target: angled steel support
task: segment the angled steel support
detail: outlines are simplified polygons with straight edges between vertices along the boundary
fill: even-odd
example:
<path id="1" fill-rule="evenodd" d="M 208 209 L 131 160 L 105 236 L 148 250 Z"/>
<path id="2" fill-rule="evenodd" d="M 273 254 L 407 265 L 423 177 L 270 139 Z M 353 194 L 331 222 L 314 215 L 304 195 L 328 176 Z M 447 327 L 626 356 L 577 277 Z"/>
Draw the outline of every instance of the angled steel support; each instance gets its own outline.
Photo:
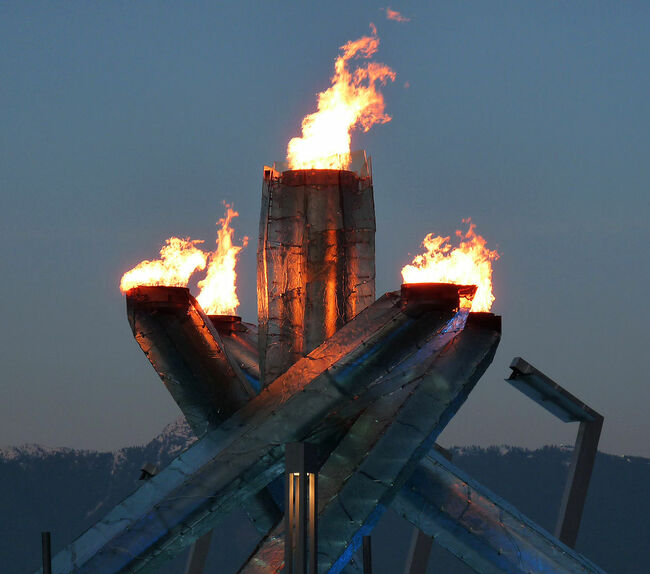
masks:
<path id="1" fill-rule="evenodd" d="M 203 574 L 209 552 L 212 535 L 212 531 L 210 531 L 194 542 L 194 543 L 191 547 L 185 569 L 184 574 Z"/>
<path id="2" fill-rule="evenodd" d="M 596 456 L 599 439 L 604 419 L 602 415 L 592 409 L 522 358 L 515 357 L 510 366 L 513 373 L 505 380 L 564 422 L 579 422 L 579 428 L 571 462 L 561 502 L 555 534 L 561 541 L 573 548 L 576 542 L 585 502 Z"/>
<path id="3" fill-rule="evenodd" d="M 361 547 L 363 536 L 370 532 L 385 509 L 393 493 L 415 468 L 419 456 L 426 454 L 432 442 L 456 411 L 491 360 L 499 340 L 501 319 L 490 314 L 470 314 L 465 326 L 466 313 L 461 312 L 419 346 L 419 351 L 378 380 L 371 388 L 372 400 L 325 462 L 319 476 L 321 507 L 319 511 L 319 572 L 339 573 L 346 567 L 355 552 Z M 241 571 L 246 574 L 279 572 L 283 566 L 277 549 L 282 536 L 281 528 L 276 528 Z M 340 413 L 348 417 L 345 407 Z"/>
<path id="4" fill-rule="evenodd" d="M 285 473 L 286 493 L 284 530 L 289 534 L 285 537 L 284 565 L 286 574 L 317 574 L 317 515 L 318 493 L 317 480 L 319 465 L 317 449 L 315 445 L 303 442 L 286 444 L 285 457 Z"/>
<path id="5" fill-rule="evenodd" d="M 192 446 L 89 530 L 54 558 L 54 573 L 98 574 L 151 572 L 214 527 L 225 516 L 284 472 L 284 444 L 297 441 L 315 442 L 327 450 L 336 445 L 365 403 L 353 398 L 364 394 L 377 380 L 416 353 L 431 335 L 449 322 L 459 305 L 459 287 L 433 285 L 415 298 L 409 294 L 387 294 L 362 312 L 306 357 L 298 361 L 229 419 Z M 342 406 L 358 405 L 341 418 Z"/>
<path id="6" fill-rule="evenodd" d="M 404 574 L 426 574 L 428 564 L 433 543 L 433 539 L 416 527 L 413 527 L 411 541 L 404 570 Z M 435 443 L 433 448 L 445 457 L 448 461 L 452 461 L 452 455 L 450 451 Z"/>
<path id="7" fill-rule="evenodd" d="M 603 570 L 567 546 L 523 515 L 515 508 L 461 471 L 433 449 L 422 461 L 390 507 L 478 573 L 485 574 L 604 574 Z"/>

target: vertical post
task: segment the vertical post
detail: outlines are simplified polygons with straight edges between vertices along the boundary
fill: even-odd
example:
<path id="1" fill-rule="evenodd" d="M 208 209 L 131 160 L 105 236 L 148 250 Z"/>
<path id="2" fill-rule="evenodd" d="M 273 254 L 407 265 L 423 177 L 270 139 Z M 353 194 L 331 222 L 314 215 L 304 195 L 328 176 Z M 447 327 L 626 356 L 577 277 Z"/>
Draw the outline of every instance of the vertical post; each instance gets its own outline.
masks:
<path id="1" fill-rule="evenodd" d="M 404 574 L 425 574 L 427 569 L 428 564 L 433 541 L 431 537 L 427 535 L 418 528 L 414 526 L 411 540 L 411 544 L 407 558 Z"/>
<path id="2" fill-rule="evenodd" d="M 291 443 L 286 445 L 285 453 L 286 457 L 286 479 L 285 494 L 286 498 L 285 513 L 285 574 L 317 574 L 317 515 L 318 511 L 317 490 L 317 455 L 315 446 L 305 443 Z"/>
<path id="3" fill-rule="evenodd" d="M 41 532 L 42 542 L 42 554 L 43 574 L 52 574 L 51 563 L 51 537 L 49 531 Z"/>
<path id="4" fill-rule="evenodd" d="M 566 482 L 555 532 L 555 536 L 571 548 L 575 546 L 594 463 L 603 422 L 603 417 L 599 415 L 592 421 L 582 420 L 580 424 L 570 467 Z"/>
<path id="5" fill-rule="evenodd" d="M 190 550 L 185 570 L 185 574 L 202 574 L 204 570 L 211 543 L 212 531 L 209 531 L 193 543 Z"/>
<path id="6" fill-rule="evenodd" d="M 363 536 L 363 574 L 372 574 L 372 559 L 371 540 L 371 536 Z"/>

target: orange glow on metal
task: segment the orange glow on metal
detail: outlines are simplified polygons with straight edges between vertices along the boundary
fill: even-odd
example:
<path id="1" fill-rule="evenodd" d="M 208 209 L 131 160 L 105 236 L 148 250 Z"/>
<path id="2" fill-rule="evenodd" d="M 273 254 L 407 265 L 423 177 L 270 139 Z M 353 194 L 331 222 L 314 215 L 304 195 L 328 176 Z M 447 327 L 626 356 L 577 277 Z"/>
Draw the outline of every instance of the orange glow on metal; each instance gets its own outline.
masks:
<path id="1" fill-rule="evenodd" d="M 385 105 L 382 93 L 378 90 L 378 86 L 395 80 L 395 72 L 388 66 L 375 62 L 368 62 L 351 71 L 349 64 L 351 60 L 360 58 L 368 60 L 375 54 L 379 46 L 379 40 L 375 26 L 371 24 L 371 35 L 348 42 L 340 48 L 342 52 L 335 61 L 335 70 L 330 87 L 318 95 L 318 111 L 306 116 L 302 122 L 302 137 L 291 138 L 287 150 L 287 160 L 291 169 L 348 169 L 350 162 L 351 138 L 350 133 L 353 128 L 358 127 L 367 132 L 373 124 L 390 122 L 391 117 L 385 113 Z"/>
<path id="2" fill-rule="evenodd" d="M 448 283 L 477 286 L 477 291 L 472 303 L 471 312 L 489 312 L 495 298 L 492 291 L 492 262 L 500 257 L 497 251 L 488 249 L 486 240 L 475 232 L 475 226 L 469 218 L 462 221 L 470 227 L 465 234 L 459 230 L 455 232 L 460 241 L 458 247 L 452 247 L 449 237 L 444 237 L 428 234 L 423 241 L 424 253 L 415 257 L 410 265 L 404 266 L 401 271 L 404 283 Z"/>

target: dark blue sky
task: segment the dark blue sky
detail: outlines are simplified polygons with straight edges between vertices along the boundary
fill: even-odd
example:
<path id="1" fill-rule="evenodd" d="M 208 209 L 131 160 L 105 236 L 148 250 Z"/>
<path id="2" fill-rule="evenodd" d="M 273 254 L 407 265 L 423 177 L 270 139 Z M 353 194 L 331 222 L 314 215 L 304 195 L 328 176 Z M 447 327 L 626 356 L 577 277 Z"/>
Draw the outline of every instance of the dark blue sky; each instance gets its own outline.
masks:
<path id="1" fill-rule="evenodd" d="M 238 234 L 252 237 L 239 265 L 241 315 L 255 321 L 255 250 L 263 164 L 283 159 L 288 140 L 299 133 L 300 119 L 314 109 L 316 92 L 327 88 L 338 46 L 367 33 L 369 22 L 375 22 L 382 42 L 377 58 L 397 71 L 397 82 L 384 90 L 392 122 L 353 137 L 353 149 L 365 148 L 373 157 L 377 221 L 378 293 L 399 288 L 401 267 L 410 261 L 425 233 L 451 234 L 468 215 L 501 258 L 495 265 L 495 312 L 503 314 L 503 342 L 491 368 L 442 438 L 443 444 L 515 443 L 527 446 L 572 441 L 577 428 L 555 420 L 503 382 L 511 357 L 520 354 L 606 416 L 601 446 L 605 451 L 650 456 L 648 323 L 650 180 L 650 5 L 646 2 L 415 2 L 390 5 L 413 19 L 407 25 L 387 21 L 378 3 L 344 2 L 303 3 L 0 2 L 0 209 L 2 329 L 0 333 L 0 445 L 30 442 L 93 448 L 109 448 L 146 441 L 180 413 L 130 334 L 118 283 L 122 273 L 144 258 L 152 258 L 166 236 L 182 235 L 213 242 L 223 200 L 232 201 L 242 215 L 235 223 Z"/>

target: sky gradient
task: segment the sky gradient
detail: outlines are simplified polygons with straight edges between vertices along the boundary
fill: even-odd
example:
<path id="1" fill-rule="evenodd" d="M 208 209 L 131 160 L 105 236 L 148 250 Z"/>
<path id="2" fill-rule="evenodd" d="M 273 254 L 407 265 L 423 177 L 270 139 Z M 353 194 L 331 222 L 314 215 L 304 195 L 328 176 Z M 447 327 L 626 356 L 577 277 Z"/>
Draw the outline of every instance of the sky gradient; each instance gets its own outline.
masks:
<path id="1" fill-rule="evenodd" d="M 214 241 L 223 201 L 233 202 L 241 216 L 233 223 L 238 235 L 251 238 L 238 264 L 240 315 L 255 322 L 255 254 L 263 164 L 284 159 L 287 141 L 298 134 L 302 117 L 315 110 L 316 94 L 328 86 L 338 46 L 367 33 L 373 21 L 382 40 L 376 59 L 395 69 L 398 80 L 384 89 L 390 123 L 353 136 L 353 149 L 366 149 L 373 159 L 377 226 L 377 294 L 400 288 L 400 268 L 411 260 L 426 233 L 452 234 L 467 216 L 502 258 L 494 265 L 495 312 L 503 315 L 503 339 L 493 364 L 440 440 L 445 445 L 573 443 L 577 427 L 557 421 L 503 381 L 513 356 L 524 357 L 606 417 L 600 448 L 608 452 L 650 456 L 649 314 L 650 118 L 650 8 L 647 2 L 413 2 L 390 5 L 412 19 L 407 23 L 389 22 L 377 3 L 169 3 L 117 2 L 99 3 L 0 2 L 0 209 L 2 329 L 0 333 L 0 446 L 34 441 L 56 447 L 109 448 L 146 442 L 181 413 L 131 336 L 118 284 L 122 274 L 144 258 L 154 258 L 164 238 L 175 235 Z"/>

